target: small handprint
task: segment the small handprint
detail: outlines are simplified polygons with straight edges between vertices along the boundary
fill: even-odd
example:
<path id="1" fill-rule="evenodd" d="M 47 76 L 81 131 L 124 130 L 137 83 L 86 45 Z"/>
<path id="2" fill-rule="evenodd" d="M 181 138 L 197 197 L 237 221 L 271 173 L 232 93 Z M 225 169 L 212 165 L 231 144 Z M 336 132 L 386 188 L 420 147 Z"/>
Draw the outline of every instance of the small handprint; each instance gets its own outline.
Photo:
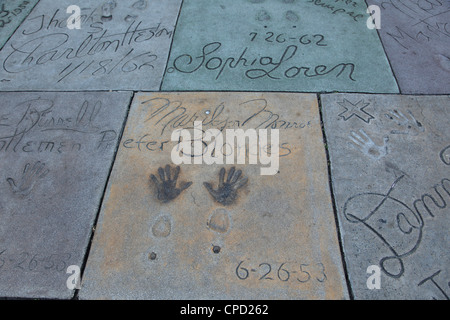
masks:
<path id="1" fill-rule="evenodd" d="M 219 175 L 219 180 L 218 189 L 216 190 L 213 189 L 211 184 L 207 182 L 204 182 L 204 185 L 214 199 L 216 201 L 226 206 L 234 203 L 237 197 L 237 190 L 242 187 L 248 182 L 248 178 L 242 176 L 242 171 L 240 170 L 235 171 L 235 167 L 232 167 L 228 173 L 227 179 L 225 182 L 225 168 L 221 168 Z"/>
<path id="2" fill-rule="evenodd" d="M 408 134 L 417 135 L 421 132 L 424 132 L 424 128 L 422 124 L 415 118 L 410 110 L 408 110 L 409 116 L 408 117 L 400 111 L 392 110 L 387 113 L 386 112 L 385 116 L 396 123 L 398 128 L 391 131 L 392 134 Z"/>
<path id="3" fill-rule="evenodd" d="M 158 173 L 161 180 L 160 182 L 155 175 L 151 174 L 150 177 L 157 189 L 157 199 L 164 203 L 168 202 L 174 199 L 179 195 L 193 183 L 191 182 L 183 182 L 180 188 L 176 188 L 177 181 L 180 171 L 180 167 L 178 166 L 174 169 L 173 179 L 171 173 L 171 167 L 167 164 L 164 170 L 161 166 L 158 170 Z"/>
<path id="4" fill-rule="evenodd" d="M 29 195 L 35 184 L 38 180 L 44 178 L 48 173 L 50 169 L 45 169 L 45 163 L 38 161 L 32 165 L 29 163 L 26 164 L 23 170 L 21 179 L 17 182 L 12 178 L 7 178 L 7 182 L 8 182 L 13 193 L 25 196 Z"/>
<path id="5" fill-rule="evenodd" d="M 383 145 L 381 146 L 376 145 L 372 139 L 367 135 L 363 129 L 359 129 L 360 135 L 353 131 L 351 131 L 351 136 L 350 134 L 349 139 L 353 142 L 352 146 L 365 154 L 374 160 L 377 160 L 387 155 L 387 147 L 388 137 L 385 137 Z"/>

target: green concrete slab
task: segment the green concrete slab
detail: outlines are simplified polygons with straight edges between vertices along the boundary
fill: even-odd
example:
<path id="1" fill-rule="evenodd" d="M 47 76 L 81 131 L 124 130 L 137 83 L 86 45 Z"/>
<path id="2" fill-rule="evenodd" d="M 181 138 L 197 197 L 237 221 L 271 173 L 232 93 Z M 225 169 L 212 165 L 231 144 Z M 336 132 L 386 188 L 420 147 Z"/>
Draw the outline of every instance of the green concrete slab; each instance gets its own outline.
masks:
<path id="1" fill-rule="evenodd" d="M 2 83 L 0 90 L 15 91 L 37 90 L 48 91 L 119 90 L 138 90 L 159 91 L 167 60 L 181 0 L 170 0 L 162 2 L 153 0 L 120 1 L 114 0 L 103 1 L 41 0 L 5 45 L 0 53 L 0 79 Z M 71 6 L 77 6 L 80 10 L 78 19 L 76 11 L 66 11 Z M 75 28 L 75 23 L 67 24 L 67 20 L 80 23 L 80 29 Z"/>
<path id="2" fill-rule="evenodd" d="M 0 0 L 0 50 L 6 42 L 29 13 L 39 0 Z"/>
<path id="3" fill-rule="evenodd" d="M 355 299 L 391 299 L 395 300 L 414 299 L 448 299 L 450 293 L 448 288 L 450 257 L 449 249 L 450 156 L 450 96 L 369 95 L 357 94 L 331 94 L 321 96 L 324 124 L 331 165 L 331 176 L 334 196 L 341 232 L 343 248 L 350 282 Z"/>
<path id="4" fill-rule="evenodd" d="M 129 92 L 99 93 L 80 92 L 76 93 L 59 92 L 47 93 L 26 92 L 16 93 L 0 93 L 0 298 L 68 299 L 74 296 L 73 277 L 69 279 L 74 271 L 79 275 L 83 265 L 92 230 L 98 211 L 119 138 L 122 131 L 131 96 Z"/>
<path id="5" fill-rule="evenodd" d="M 329 189 L 326 160 L 316 96 L 310 94 L 262 93 L 140 93 L 135 96 L 102 207 L 80 292 L 81 299 L 341 299 L 348 298 Z M 248 141 L 245 146 L 238 144 L 240 152 L 248 147 L 244 164 L 180 164 L 177 170 L 171 156 L 178 140 L 171 141 L 172 133 L 186 127 L 193 135 L 213 128 L 225 133 L 227 129 L 262 129 L 279 130 L 279 153 L 272 147 L 271 154 L 279 154 L 279 165 L 272 175 L 261 175 L 261 168 L 267 167 L 258 161 L 251 165 L 249 159 L 253 152 Z M 270 142 L 259 144 L 260 151 L 277 144 Z M 205 150 L 205 155 L 212 153 L 212 141 Z M 193 126 L 196 120 L 202 121 L 202 129 Z M 225 147 L 230 145 L 230 140 L 224 139 Z M 202 158 L 187 156 L 195 161 Z"/>
<path id="6" fill-rule="evenodd" d="M 367 28 L 367 7 L 364 1 L 306 0 L 266 0 L 262 1 L 242 0 L 220 0 L 216 1 L 200 0 L 187 0 L 183 2 L 175 34 L 169 61 L 163 82 L 162 90 L 201 90 L 298 91 L 305 92 L 330 91 L 397 93 L 398 89 L 376 31 Z"/>

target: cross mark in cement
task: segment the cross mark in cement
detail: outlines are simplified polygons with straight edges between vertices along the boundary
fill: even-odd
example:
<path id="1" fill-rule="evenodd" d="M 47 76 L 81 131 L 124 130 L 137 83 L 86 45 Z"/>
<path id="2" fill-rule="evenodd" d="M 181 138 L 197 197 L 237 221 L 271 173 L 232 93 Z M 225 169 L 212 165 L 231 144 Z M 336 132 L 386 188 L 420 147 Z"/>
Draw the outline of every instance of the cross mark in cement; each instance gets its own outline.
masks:
<path id="1" fill-rule="evenodd" d="M 354 116 L 355 116 L 360 119 L 367 123 L 370 123 L 370 119 L 371 120 L 375 118 L 370 114 L 363 110 L 371 103 L 365 103 L 363 99 L 354 104 L 350 102 L 346 99 L 345 98 L 342 102 L 338 102 L 339 105 L 345 108 L 345 111 L 344 111 L 338 115 L 343 118 L 346 121 Z"/>

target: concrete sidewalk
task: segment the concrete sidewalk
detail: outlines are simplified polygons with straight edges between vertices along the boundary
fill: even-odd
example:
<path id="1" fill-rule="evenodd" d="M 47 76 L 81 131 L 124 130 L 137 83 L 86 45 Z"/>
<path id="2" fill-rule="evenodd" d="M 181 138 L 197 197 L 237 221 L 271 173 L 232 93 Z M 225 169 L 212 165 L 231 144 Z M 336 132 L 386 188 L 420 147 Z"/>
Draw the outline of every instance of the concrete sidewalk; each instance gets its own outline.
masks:
<path id="1" fill-rule="evenodd" d="M 358 299 L 450 299 L 449 275 L 450 127 L 450 4 L 445 1 L 423 2 L 340 0 L 158 0 L 104 1 L 0 0 L 0 298 L 65 299 Z M 229 140 L 227 133 L 244 134 L 248 140 Z"/>

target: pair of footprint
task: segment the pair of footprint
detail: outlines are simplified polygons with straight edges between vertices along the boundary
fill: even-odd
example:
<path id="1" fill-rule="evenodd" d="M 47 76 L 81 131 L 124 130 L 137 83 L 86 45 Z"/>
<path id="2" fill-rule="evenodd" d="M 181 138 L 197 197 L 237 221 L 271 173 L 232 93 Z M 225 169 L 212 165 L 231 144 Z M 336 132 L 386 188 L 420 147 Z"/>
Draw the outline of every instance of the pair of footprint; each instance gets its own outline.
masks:
<path id="1" fill-rule="evenodd" d="M 237 198 L 237 190 L 247 184 L 249 178 L 242 176 L 242 170 L 236 170 L 235 167 L 231 167 L 225 180 L 225 175 L 226 171 L 225 168 L 221 168 L 219 174 L 219 181 L 217 189 L 214 189 L 210 182 L 204 182 L 203 184 L 215 201 L 225 206 L 233 204 Z M 185 182 L 181 183 L 180 187 L 177 187 L 177 182 L 180 171 L 180 167 L 178 165 L 175 169 L 171 169 L 170 165 L 166 165 L 165 168 L 159 168 L 158 170 L 159 180 L 154 174 L 150 174 L 150 178 L 156 187 L 157 195 L 157 199 L 164 203 L 170 202 L 179 196 L 183 191 L 191 186 L 193 182 Z"/>
<path id="2" fill-rule="evenodd" d="M 271 20 L 271 16 L 270 15 L 267 11 L 262 9 L 256 13 L 256 20 L 262 22 Z M 285 12 L 284 17 L 287 20 L 291 22 L 298 22 L 300 19 L 300 17 L 294 12 L 291 10 L 289 10 Z"/>
<path id="3" fill-rule="evenodd" d="M 113 10 L 117 7 L 117 2 L 114 0 L 109 0 L 103 4 L 101 8 L 102 9 L 102 13 L 101 20 L 104 21 L 108 21 L 112 20 L 112 14 Z M 139 0 L 130 6 L 134 9 L 140 10 L 141 11 L 146 9 L 148 4 L 147 0 Z M 135 15 L 127 15 L 127 16 L 124 21 L 130 22 L 137 18 L 139 16 Z"/>

